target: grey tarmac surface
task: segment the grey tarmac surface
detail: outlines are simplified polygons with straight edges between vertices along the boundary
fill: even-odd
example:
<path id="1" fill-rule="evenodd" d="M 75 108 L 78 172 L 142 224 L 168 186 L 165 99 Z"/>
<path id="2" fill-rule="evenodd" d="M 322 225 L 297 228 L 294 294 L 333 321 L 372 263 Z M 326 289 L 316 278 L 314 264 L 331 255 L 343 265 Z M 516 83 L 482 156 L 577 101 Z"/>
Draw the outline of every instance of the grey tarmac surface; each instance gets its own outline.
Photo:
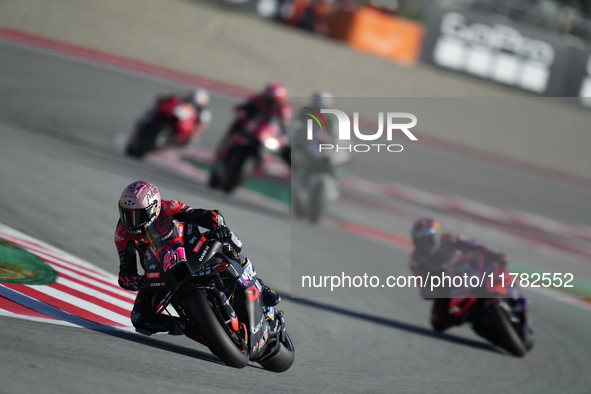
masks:
<path id="1" fill-rule="evenodd" d="M 291 299 L 286 295 L 282 305 L 296 350 L 296 362 L 288 372 L 279 375 L 263 371 L 254 364 L 240 371 L 222 366 L 204 347 L 185 338 L 159 335 L 148 338 L 133 334 L 119 334 L 58 326 L 0 316 L 0 393 L 126 393 L 143 391 L 180 393 L 195 392 L 242 392 L 246 389 L 263 392 L 350 392 L 455 393 L 459 392 L 586 393 L 591 384 L 590 344 L 587 336 L 591 329 L 591 311 L 533 292 L 532 314 L 538 344 L 525 359 L 514 359 L 491 347 L 465 327 L 450 330 L 448 335 L 435 335 L 428 326 L 429 304 L 406 291 L 395 298 Z M 115 205 L 122 188 L 133 180 L 142 178 L 158 184 L 165 198 L 175 198 L 192 205 L 207 208 L 219 208 L 245 243 L 247 255 L 252 258 L 261 277 L 284 294 L 289 295 L 291 225 L 289 217 L 236 199 L 209 192 L 206 188 L 162 169 L 124 157 L 115 144 L 121 133 L 128 133 L 136 120 L 157 93 L 174 89 L 174 85 L 23 49 L 2 45 L 0 63 L 0 208 L 0 221 L 116 274 L 117 258 L 112 238 L 117 218 Z M 310 252 L 321 262 L 336 254 L 345 262 L 354 251 L 368 250 L 383 270 L 397 275 L 406 273 L 406 252 L 364 240 L 336 229 L 308 228 L 307 237 L 322 237 L 325 245 L 310 244 Z M 228 119 L 220 115 L 204 143 L 216 142 Z M 213 102 L 214 113 L 224 113 L 232 104 L 217 95 Z M 332 241 L 346 239 L 347 246 Z M 340 265 L 328 267 L 339 272 Z M 448 164 L 444 157 L 439 166 Z"/>

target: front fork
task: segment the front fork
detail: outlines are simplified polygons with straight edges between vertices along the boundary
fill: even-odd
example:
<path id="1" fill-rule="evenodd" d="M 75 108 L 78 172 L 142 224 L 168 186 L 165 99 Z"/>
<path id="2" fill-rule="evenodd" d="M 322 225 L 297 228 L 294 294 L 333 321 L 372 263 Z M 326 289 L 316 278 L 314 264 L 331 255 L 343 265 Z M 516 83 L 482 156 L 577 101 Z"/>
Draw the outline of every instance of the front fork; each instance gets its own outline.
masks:
<path id="1" fill-rule="evenodd" d="M 265 316 L 269 325 L 269 336 L 272 337 L 282 335 L 285 329 L 285 321 L 283 316 L 283 312 L 278 310 L 274 307 L 270 307 L 264 306 L 264 310 Z"/>

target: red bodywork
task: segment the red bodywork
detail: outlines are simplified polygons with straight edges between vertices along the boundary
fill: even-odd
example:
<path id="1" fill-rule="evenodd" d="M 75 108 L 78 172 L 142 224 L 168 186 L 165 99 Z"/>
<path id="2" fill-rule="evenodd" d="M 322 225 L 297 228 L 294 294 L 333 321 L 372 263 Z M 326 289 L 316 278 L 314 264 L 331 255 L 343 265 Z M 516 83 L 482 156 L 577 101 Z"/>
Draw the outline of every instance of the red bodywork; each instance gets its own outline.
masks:
<path id="1" fill-rule="evenodd" d="M 178 97 L 172 96 L 159 102 L 153 114 L 154 119 L 160 118 L 165 120 L 174 126 L 175 132 L 175 139 L 177 143 L 184 144 L 193 138 L 198 139 L 203 132 L 204 126 L 199 123 L 199 115 L 197 111 L 194 107 Z"/>
<path id="2" fill-rule="evenodd" d="M 503 285 L 510 283 L 507 267 L 502 267 L 496 266 L 492 272 L 492 281 L 487 274 L 483 284 L 491 299 L 505 296 L 507 293 L 507 288 Z M 463 294 L 459 294 L 450 299 L 448 306 L 454 316 L 460 318 L 468 313 L 471 313 L 473 308 L 476 306 L 477 297 L 473 297 L 473 292 L 468 290 Z M 478 253 L 478 265 L 484 270 L 484 257 L 482 253 Z"/>

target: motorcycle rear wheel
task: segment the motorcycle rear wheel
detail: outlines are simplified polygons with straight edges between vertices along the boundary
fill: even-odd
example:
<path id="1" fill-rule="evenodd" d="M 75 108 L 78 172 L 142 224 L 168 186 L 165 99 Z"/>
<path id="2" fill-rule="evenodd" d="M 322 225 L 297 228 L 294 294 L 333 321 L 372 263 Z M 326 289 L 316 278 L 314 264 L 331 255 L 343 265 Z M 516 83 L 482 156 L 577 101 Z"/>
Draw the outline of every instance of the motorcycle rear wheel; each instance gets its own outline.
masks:
<path id="1" fill-rule="evenodd" d="M 187 296 L 186 300 L 191 319 L 198 329 L 201 334 L 208 342 L 210 350 L 225 363 L 230 366 L 236 368 L 243 368 L 249 363 L 249 355 L 248 348 L 243 349 L 239 349 L 235 342 L 231 339 L 227 330 L 226 325 L 222 319 L 216 315 L 206 297 L 206 291 L 203 289 L 193 289 Z"/>

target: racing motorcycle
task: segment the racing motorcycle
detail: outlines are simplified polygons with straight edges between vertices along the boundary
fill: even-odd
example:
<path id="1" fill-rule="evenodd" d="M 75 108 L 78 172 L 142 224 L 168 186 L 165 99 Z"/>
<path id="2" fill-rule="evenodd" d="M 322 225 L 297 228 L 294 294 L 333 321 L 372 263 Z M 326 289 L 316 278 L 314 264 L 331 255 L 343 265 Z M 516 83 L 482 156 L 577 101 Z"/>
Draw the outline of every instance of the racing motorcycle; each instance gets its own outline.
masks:
<path id="1" fill-rule="evenodd" d="M 535 341 L 533 331 L 530 326 L 527 308 L 529 301 L 521 293 L 518 287 L 507 285 L 511 282 L 506 267 L 496 267 L 487 271 L 492 272 L 492 282 L 490 276 L 486 275 L 482 285 L 478 287 L 467 287 L 451 288 L 451 296 L 448 305 L 450 314 L 454 315 L 461 323 L 470 322 L 475 333 L 507 351 L 516 357 L 522 357 L 533 348 Z M 452 270 L 447 272 L 458 274 L 457 266 L 467 261 L 477 262 L 477 266 L 484 266 L 485 262 L 484 254 L 479 251 L 465 252 Z M 505 282 L 501 281 L 499 274 L 505 276 Z M 469 275 L 476 274 L 473 270 Z"/>
<path id="2" fill-rule="evenodd" d="M 281 135 L 281 128 L 277 119 L 266 120 L 260 119 L 252 131 L 241 125 L 235 126 L 226 134 L 219 147 L 210 173 L 209 184 L 211 188 L 220 188 L 227 193 L 231 193 L 256 171 L 264 160 L 269 154 L 277 152 L 286 145 L 287 138 Z"/>
<path id="3" fill-rule="evenodd" d="M 143 157 L 148 152 L 162 149 L 174 145 L 188 142 L 194 133 L 198 135 L 203 132 L 204 127 L 200 121 L 200 115 L 195 107 L 176 96 L 172 96 L 162 100 L 158 103 L 155 109 L 139 122 L 127 145 L 127 154 L 139 158 Z"/>
<path id="4" fill-rule="evenodd" d="M 231 241 L 222 243 L 214 239 L 208 239 L 207 234 L 199 232 L 197 224 L 179 222 L 169 217 L 159 216 L 146 230 L 150 243 L 150 249 L 145 253 L 146 285 L 152 294 L 152 306 L 157 314 L 164 313 L 170 305 L 187 324 L 186 336 L 205 345 L 227 365 L 237 368 L 245 367 L 249 361 L 257 362 L 265 369 L 276 372 L 283 372 L 290 368 L 294 360 L 294 346 L 286 330 L 283 312 L 262 303 L 261 286 L 249 261 L 243 267 L 235 253 L 240 251 L 242 244 L 233 232 Z"/>
<path id="5" fill-rule="evenodd" d="M 337 183 L 337 172 L 340 166 L 349 161 L 350 157 L 347 151 L 336 152 L 331 150 L 319 151 L 316 141 L 308 141 L 303 152 L 297 152 L 292 163 L 292 198 L 294 214 L 298 217 L 305 217 L 312 223 L 317 223 L 328 204 L 338 199 L 340 194 Z"/>

